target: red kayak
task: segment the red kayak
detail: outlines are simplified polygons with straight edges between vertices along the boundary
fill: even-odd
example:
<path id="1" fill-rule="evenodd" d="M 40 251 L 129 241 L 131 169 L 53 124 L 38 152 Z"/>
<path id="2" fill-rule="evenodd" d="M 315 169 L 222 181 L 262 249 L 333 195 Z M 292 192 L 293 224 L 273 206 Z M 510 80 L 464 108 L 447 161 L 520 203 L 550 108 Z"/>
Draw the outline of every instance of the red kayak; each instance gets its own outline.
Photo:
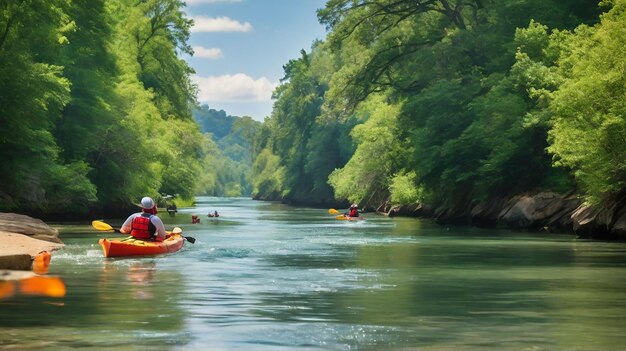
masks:
<path id="1" fill-rule="evenodd" d="M 184 237 L 180 234 L 171 234 L 169 232 L 167 237 L 163 242 L 153 241 L 148 241 L 137 239 L 131 237 L 116 239 L 100 239 L 99 243 L 102 247 L 105 257 L 119 257 L 132 256 L 153 255 L 177 252 L 182 248 L 184 241 Z"/>

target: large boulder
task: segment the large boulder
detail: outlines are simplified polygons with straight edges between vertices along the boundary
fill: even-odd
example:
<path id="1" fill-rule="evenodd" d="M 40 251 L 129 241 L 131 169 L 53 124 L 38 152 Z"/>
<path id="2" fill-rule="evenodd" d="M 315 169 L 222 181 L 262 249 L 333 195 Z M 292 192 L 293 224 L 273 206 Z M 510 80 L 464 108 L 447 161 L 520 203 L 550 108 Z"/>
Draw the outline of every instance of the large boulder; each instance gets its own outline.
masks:
<path id="1" fill-rule="evenodd" d="M 617 239 L 623 236 L 626 229 L 626 208 L 623 201 L 618 201 L 606 202 L 600 206 L 596 206 L 585 204 L 578 207 L 571 216 L 573 221 L 573 228 L 575 233 L 581 237 L 589 237 L 601 239 Z"/>
<path id="2" fill-rule="evenodd" d="M 481 227 L 495 227 L 498 223 L 498 218 L 504 207 L 505 208 L 510 208 L 510 199 L 506 198 L 498 197 L 482 203 L 476 205 L 472 208 L 470 212 L 471 224 Z"/>
<path id="3" fill-rule="evenodd" d="M 50 227 L 40 219 L 37 219 L 24 215 L 12 213 L 0 213 L 0 231 L 24 234 L 36 239 L 62 244 L 62 241 L 58 237 L 58 231 Z"/>
<path id="4" fill-rule="evenodd" d="M 44 260 L 43 266 L 47 266 L 49 262 L 49 254 L 41 255 L 59 249 L 64 246 L 62 242 L 58 237 L 58 231 L 50 227 L 42 221 L 23 215 L 11 213 L 0 213 L 0 256 L 0 269 L 23 270 L 29 270 L 34 267 L 33 262 L 37 257 Z"/>
<path id="5" fill-rule="evenodd" d="M 574 195 L 562 195 L 551 192 L 543 192 L 531 195 L 522 195 L 513 197 L 509 202 L 502 210 L 498 217 L 498 221 L 505 226 L 513 228 L 524 229 L 535 229 L 544 228 L 560 230 L 571 230 L 571 212 L 578 206 L 580 202 Z"/>

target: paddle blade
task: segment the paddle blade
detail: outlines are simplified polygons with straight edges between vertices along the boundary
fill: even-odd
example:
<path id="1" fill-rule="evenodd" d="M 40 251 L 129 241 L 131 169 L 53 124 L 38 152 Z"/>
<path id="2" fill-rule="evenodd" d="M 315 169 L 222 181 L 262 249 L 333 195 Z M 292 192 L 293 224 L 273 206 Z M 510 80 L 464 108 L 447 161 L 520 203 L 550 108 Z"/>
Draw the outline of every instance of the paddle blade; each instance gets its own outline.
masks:
<path id="1" fill-rule="evenodd" d="M 183 238 L 192 244 L 194 244 L 196 240 L 195 238 L 187 236 L 183 236 L 185 237 Z"/>
<path id="2" fill-rule="evenodd" d="M 334 215 L 340 214 L 341 213 L 337 210 L 332 208 L 328 210 L 329 214 Z"/>
<path id="3" fill-rule="evenodd" d="M 112 227 L 108 224 L 102 221 L 94 220 L 93 222 L 92 220 L 92 225 L 96 230 L 103 231 L 114 231 L 114 228 Z"/>

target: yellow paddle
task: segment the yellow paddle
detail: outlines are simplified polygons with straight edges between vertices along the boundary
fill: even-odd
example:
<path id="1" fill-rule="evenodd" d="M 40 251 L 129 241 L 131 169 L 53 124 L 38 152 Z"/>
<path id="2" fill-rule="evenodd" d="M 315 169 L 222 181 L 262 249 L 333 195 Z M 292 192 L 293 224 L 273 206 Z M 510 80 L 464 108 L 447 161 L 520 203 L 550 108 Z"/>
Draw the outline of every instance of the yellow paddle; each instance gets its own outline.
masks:
<path id="1" fill-rule="evenodd" d="M 337 215 L 341 213 L 337 210 L 332 208 L 328 210 L 328 213 L 332 215 Z"/>
<path id="2" fill-rule="evenodd" d="M 108 224 L 102 221 L 94 220 L 93 222 L 92 220 L 92 225 L 96 230 L 103 231 L 114 231 L 119 233 L 121 231 L 118 229 L 114 228 Z"/>
<path id="3" fill-rule="evenodd" d="M 97 220 L 93 220 L 95 221 L 92 221 L 92 225 L 96 230 L 103 231 L 114 231 L 118 233 L 121 233 L 119 228 L 114 228 L 108 224 L 102 221 Z M 170 232 L 173 234 L 180 234 L 182 233 L 182 229 L 179 227 L 174 227 L 172 231 Z M 183 236 L 181 235 L 182 237 L 191 243 L 195 243 L 196 239 L 192 237 L 187 236 Z"/>

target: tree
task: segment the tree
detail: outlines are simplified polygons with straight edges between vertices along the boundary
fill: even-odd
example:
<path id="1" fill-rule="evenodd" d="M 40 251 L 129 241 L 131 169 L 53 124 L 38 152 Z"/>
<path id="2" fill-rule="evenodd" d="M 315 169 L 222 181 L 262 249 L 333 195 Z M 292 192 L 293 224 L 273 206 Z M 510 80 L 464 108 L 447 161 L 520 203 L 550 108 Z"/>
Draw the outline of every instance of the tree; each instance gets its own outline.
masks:
<path id="1" fill-rule="evenodd" d="M 11 2 L 4 2 L 0 8 L 0 125 L 0 147 L 2 151 L 0 158 L 0 211 L 20 211 L 37 215 L 63 211 L 85 211 L 90 202 L 95 199 L 95 189 L 86 178 L 88 167 L 80 161 L 65 163 L 59 156 L 60 149 L 52 133 L 54 124 L 59 118 L 62 110 L 69 101 L 70 81 L 63 76 L 63 69 L 56 60 L 59 49 L 67 43 L 66 33 L 74 27 L 67 15 L 68 2 L 58 0 L 48 1 L 23 0 Z M 66 179 L 74 179 L 70 184 Z"/>
<path id="2" fill-rule="evenodd" d="M 626 188 L 626 138 L 626 106 L 623 101 L 626 91 L 625 63 L 626 55 L 623 49 L 626 44 L 626 2 L 622 0 L 610 1 L 612 8 L 601 17 L 601 22 L 593 28 L 582 26 L 566 39 L 563 51 L 558 63 L 565 80 L 554 93 L 549 109 L 554 113 L 550 135 L 551 144 L 548 150 L 553 153 L 556 163 L 573 169 L 576 178 L 586 199 L 591 203 L 597 203 L 622 194 Z M 561 39 L 555 35 L 553 41 Z"/>
<path id="3" fill-rule="evenodd" d="M 546 105 L 528 89 L 525 74 L 535 75 L 531 68 L 516 60 L 514 36 L 516 27 L 528 24 L 531 18 L 545 20 L 554 26 L 572 28 L 583 21 L 592 21 L 596 12 L 595 4 L 583 1 L 549 1 L 527 0 L 511 2 L 476 1 L 404 1 L 400 0 L 356 1 L 328 1 L 326 8 L 318 12 L 321 21 L 333 31 L 328 35 L 329 46 L 342 63 L 330 79 L 322 110 L 326 118 L 348 119 L 372 96 L 384 94 L 389 105 L 401 107 L 397 123 L 403 127 L 393 135 L 414 154 L 393 171 L 399 176 L 407 175 L 416 182 L 414 189 L 421 189 L 421 196 L 429 196 L 434 203 L 450 207 L 462 207 L 494 197 L 538 189 L 544 187 L 562 190 L 561 182 L 545 182 L 556 173 L 550 166 L 550 156 L 545 152 L 548 123 L 532 123 L 529 116 L 540 117 Z M 362 191 L 369 196 L 376 192 L 388 191 L 394 175 L 388 173 L 373 189 Z M 353 159 L 359 154 L 359 146 L 350 164 L 350 175 L 367 174 L 367 165 Z M 336 175 L 333 185 L 339 184 Z M 530 168 L 533 172 L 522 172 Z"/>

